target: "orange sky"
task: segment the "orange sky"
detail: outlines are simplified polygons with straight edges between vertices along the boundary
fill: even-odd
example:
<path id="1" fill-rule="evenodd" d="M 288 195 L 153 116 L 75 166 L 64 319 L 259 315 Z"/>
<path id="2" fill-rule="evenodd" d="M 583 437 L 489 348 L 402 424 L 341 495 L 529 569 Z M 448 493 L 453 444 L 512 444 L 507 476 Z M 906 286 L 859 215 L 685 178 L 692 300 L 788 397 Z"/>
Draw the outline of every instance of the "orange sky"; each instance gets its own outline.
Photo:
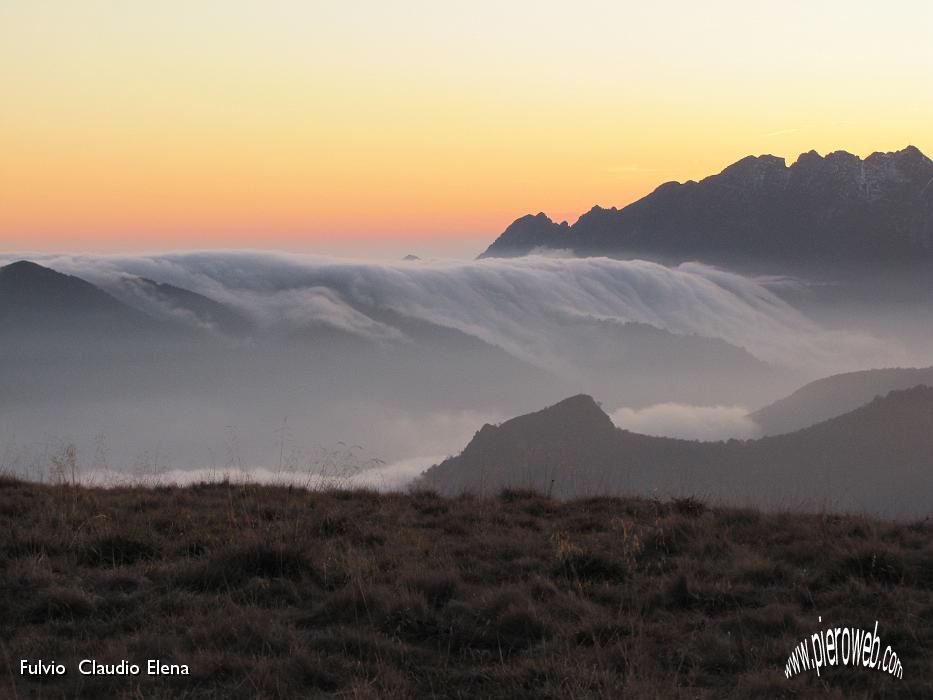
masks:
<path id="1" fill-rule="evenodd" d="M 848 149 L 861 155 L 913 144 L 933 154 L 932 5 L 924 2 L 890 2 L 870 9 L 839 2 L 784 2 L 757 9 L 736 1 L 625 8 L 622 3 L 458 3 L 264 2 L 240 0 L 189 2 L 6 0 L 0 8 L 0 249 L 143 250 L 216 247 L 262 248 L 478 252 L 518 215 L 540 211 L 571 220 L 595 204 L 623 206 L 664 181 L 703 177 L 748 154 L 772 153 L 792 159 L 802 151 Z"/>

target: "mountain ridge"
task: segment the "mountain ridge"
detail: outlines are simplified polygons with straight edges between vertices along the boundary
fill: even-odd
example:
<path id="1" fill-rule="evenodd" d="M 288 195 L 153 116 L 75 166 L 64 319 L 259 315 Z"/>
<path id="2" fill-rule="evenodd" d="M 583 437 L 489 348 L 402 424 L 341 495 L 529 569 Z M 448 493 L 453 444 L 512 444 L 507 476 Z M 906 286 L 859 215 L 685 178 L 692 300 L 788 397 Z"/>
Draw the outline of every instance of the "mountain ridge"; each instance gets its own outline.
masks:
<path id="1" fill-rule="evenodd" d="M 522 256 L 540 249 L 568 249 L 579 255 L 627 255 L 672 262 L 696 259 L 713 263 L 749 262 L 838 263 L 887 262 L 933 261 L 933 162 L 913 145 L 896 152 L 874 152 L 864 159 L 842 150 L 822 156 L 812 150 L 800 155 L 789 167 L 784 159 L 773 155 L 748 156 L 701 180 L 663 183 L 644 197 L 620 209 L 594 206 L 572 225 L 555 223 L 543 213 L 517 218 L 479 258 Z"/>
<path id="2" fill-rule="evenodd" d="M 890 393 L 854 410 L 792 433 L 749 440 L 706 442 L 642 435 L 615 427 L 591 396 L 578 396 L 495 426 L 483 426 L 460 454 L 428 469 L 417 484 L 448 494 L 494 491 L 510 487 L 530 488 L 564 498 L 600 494 L 670 497 L 692 496 L 725 504 L 783 508 L 826 509 L 865 512 L 897 517 L 925 516 L 933 510 L 927 487 L 933 463 L 933 388 L 922 385 Z"/>
<path id="3" fill-rule="evenodd" d="M 78 277 L 65 274 L 27 260 L 21 260 L 0 267 L 0 322 L 3 330 L 8 332 L 46 330 L 93 333 L 138 330 L 154 319 L 125 304 L 97 286 Z"/>
<path id="4" fill-rule="evenodd" d="M 749 417 L 759 425 L 765 435 L 775 435 L 799 430 L 846 413 L 870 402 L 877 396 L 883 396 L 894 390 L 902 390 L 921 385 L 933 387 L 933 367 L 913 368 L 903 368 L 897 367 L 854 371 L 832 375 L 807 383 L 790 394 L 751 413 Z"/>

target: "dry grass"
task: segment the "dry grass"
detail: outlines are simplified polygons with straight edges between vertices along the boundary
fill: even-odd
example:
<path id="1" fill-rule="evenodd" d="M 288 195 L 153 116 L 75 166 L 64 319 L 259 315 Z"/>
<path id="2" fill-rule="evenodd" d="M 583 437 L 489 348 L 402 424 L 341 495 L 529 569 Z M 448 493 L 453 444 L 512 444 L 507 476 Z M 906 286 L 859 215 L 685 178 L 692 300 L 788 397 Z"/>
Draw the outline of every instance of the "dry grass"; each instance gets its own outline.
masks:
<path id="1" fill-rule="evenodd" d="M 6 675 L 0 693 L 8 697 L 270 698 L 331 696 L 351 698 L 483 698 L 906 697 L 933 697 L 933 523 L 896 524 L 848 516 L 807 516 L 705 507 L 696 501 L 659 502 L 612 498 L 560 502 L 529 492 L 505 491 L 497 498 L 442 498 L 430 492 L 386 496 L 364 491 L 313 493 L 297 489 L 227 484 L 112 490 L 33 485 L 5 478 L 0 485 L 0 631 Z M 784 680 L 785 657 L 800 639 L 819 629 L 818 614 L 826 621 L 871 628 L 877 618 L 882 639 L 897 651 L 905 668 L 902 681 L 875 671 L 841 669 Z M 90 657 L 113 664 L 124 658 L 143 664 L 148 657 L 190 665 L 191 676 L 110 678 L 77 675 L 37 680 L 15 674 L 20 658 L 71 662 Z"/>

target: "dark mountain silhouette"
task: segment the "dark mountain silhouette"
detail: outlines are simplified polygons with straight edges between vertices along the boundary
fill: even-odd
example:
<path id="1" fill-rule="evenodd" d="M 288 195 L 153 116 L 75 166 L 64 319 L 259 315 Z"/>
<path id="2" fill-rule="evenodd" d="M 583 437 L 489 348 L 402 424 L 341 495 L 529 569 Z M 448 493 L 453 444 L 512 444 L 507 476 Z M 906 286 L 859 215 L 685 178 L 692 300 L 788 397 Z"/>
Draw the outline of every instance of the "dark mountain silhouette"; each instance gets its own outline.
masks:
<path id="1" fill-rule="evenodd" d="M 212 299 L 185 289 L 139 277 L 126 277 L 107 291 L 78 277 L 61 273 L 33 262 L 22 260 L 0 268 L 0 319 L 2 332 L 40 334 L 49 333 L 82 336 L 141 334 L 159 333 L 175 339 L 184 335 L 184 329 L 214 330 L 229 333 L 245 333 L 252 327 L 247 319 L 236 311 Z"/>
<path id="2" fill-rule="evenodd" d="M 469 406 L 491 393 L 502 401 L 510 397 L 516 383 L 530 387 L 550 387 L 554 377 L 469 334 L 386 311 L 373 316 L 402 332 L 381 342 L 331 326 L 315 324 L 305 330 L 279 334 L 264 329 L 262 334 L 232 308 L 189 290 L 139 277 L 128 277 L 114 283 L 105 291 L 87 281 L 23 260 L 0 269 L 0 410 L 34 399 L 85 399 L 91 402 L 110 397 L 164 396 L 176 392 L 233 395 L 243 404 L 260 396 L 278 395 L 281 401 L 305 391 L 300 403 L 308 402 L 309 388 L 345 397 L 353 396 L 345 378 L 351 373 L 358 381 L 361 400 L 397 380 L 399 374 L 420 378 L 422 382 L 408 386 L 405 399 L 412 403 L 426 403 L 442 394 L 453 408 Z M 228 343 L 214 330 L 226 335 L 250 334 L 250 343 Z M 309 367 L 316 367 L 315 377 L 309 377 Z"/>
<path id="3" fill-rule="evenodd" d="M 933 386 L 933 367 L 921 368 L 892 368 L 857 371 L 833 375 L 807 384 L 788 396 L 752 413 L 750 417 L 756 421 L 765 435 L 774 435 L 794 431 L 840 415 L 864 405 L 877 396 L 883 396 L 894 390 L 902 390 L 920 385 Z"/>
<path id="4" fill-rule="evenodd" d="M 179 322 L 157 318 L 127 304 L 87 281 L 26 261 L 20 261 L 0 268 L 0 410 L 8 420 L 29 405 L 49 401 L 53 406 L 80 397 L 91 404 L 102 397 L 131 397 L 150 396 L 156 390 L 173 386 L 178 390 L 195 387 L 195 382 L 220 363 L 192 362 L 193 358 L 206 347 L 202 341 L 207 335 Z"/>
<path id="5" fill-rule="evenodd" d="M 124 304 L 97 287 L 79 278 L 61 273 L 29 261 L 19 261 L 0 268 L 0 332 L 11 333 L 44 332 L 87 334 L 126 332 L 137 332 L 150 327 L 154 321 L 144 314 Z"/>
<path id="6" fill-rule="evenodd" d="M 855 511 L 902 517 L 924 516 L 933 511 L 933 496 L 928 489 L 933 468 L 933 389 L 921 386 L 891 393 L 849 413 L 793 433 L 754 440 L 709 443 L 645 436 L 616 428 L 590 396 L 578 395 L 541 411 L 510 420 L 499 426 L 484 425 L 461 454 L 429 469 L 419 483 L 448 494 L 466 491 L 487 492 L 507 487 L 528 487 L 566 497 L 594 494 L 657 496 L 695 496 L 717 502 L 763 506 Z"/>
<path id="7" fill-rule="evenodd" d="M 537 248 L 570 249 L 580 255 L 631 255 L 670 262 L 692 259 L 715 263 L 794 263 L 808 266 L 847 263 L 897 263 L 933 261 L 933 162 L 912 145 L 898 152 L 875 153 L 864 159 L 840 150 L 822 157 L 814 151 L 803 154 L 789 168 L 783 159 L 769 155 L 744 158 L 717 174 L 696 182 L 667 182 L 645 197 L 621 209 L 595 207 L 570 226 L 555 223 L 542 213 L 517 219 L 480 257 L 503 257 L 525 255 Z"/>

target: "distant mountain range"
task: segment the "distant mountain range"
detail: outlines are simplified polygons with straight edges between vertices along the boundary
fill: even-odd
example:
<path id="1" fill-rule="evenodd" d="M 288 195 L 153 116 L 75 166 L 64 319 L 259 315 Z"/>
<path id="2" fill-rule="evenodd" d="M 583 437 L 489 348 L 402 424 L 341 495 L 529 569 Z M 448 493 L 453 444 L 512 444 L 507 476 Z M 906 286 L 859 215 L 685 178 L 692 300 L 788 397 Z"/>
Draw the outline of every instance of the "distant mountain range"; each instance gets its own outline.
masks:
<path id="1" fill-rule="evenodd" d="M 169 391 L 217 394 L 248 386 L 252 396 L 298 391 L 314 383 L 316 391 L 330 391 L 337 385 L 344 394 L 347 372 L 374 394 L 400 376 L 419 377 L 424 383 L 408 385 L 409 399 L 440 392 L 452 406 L 470 405 L 472 388 L 508 396 L 510 382 L 546 387 L 552 379 L 547 373 L 476 337 L 452 328 L 413 319 L 385 310 L 373 316 L 401 332 L 397 340 L 377 341 L 328 324 L 273 328 L 260 327 L 234 307 L 177 286 L 129 275 L 109 282 L 105 288 L 26 260 L 0 267 L 0 410 L 39 397 L 85 397 L 92 401 L 103 395 L 151 395 Z M 701 339 L 712 362 L 723 352 L 724 342 Z M 754 365 L 755 360 L 735 348 L 735 353 Z M 671 348 L 681 345 L 680 336 L 671 336 Z M 741 358 L 729 356 L 733 365 Z"/>
<path id="2" fill-rule="evenodd" d="M 597 494 L 656 496 L 694 496 L 715 502 L 762 506 L 868 512 L 887 516 L 918 517 L 933 513 L 933 499 L 929 487 L 933 466 L 933 389 L 923 386 L 893 392 L 851 412 L 792 433 L 754 440 L 707 443 L 641 435 L 617 428 L 591 397 L 580 394 L 541 411 L 516 418 L 497 426 L 485 425 L 461 453 L 428 470 L 418 484 L 451 494 L 467 491 L 490 493 L 505 487 L 532 488 L 561 497 Z"/>
<path id="3" fill-rule="evenodd" d="M 712 263 L 822 265 L 933 262 L 933 162 L 912 145 L 898 152 L 874 153 L 864 159 L 840 150 L 821 157 L 815 150 L 803 154 L 789 168 L 783 159 L 770 155 L 750 156 L 699 182 L 665 183 L 645 197 L 621 209 L 594 207 L 571 225 L 555 223 L 543 213 L 525 216 L 512 223 L 480 257 L 522 256 L 537 250 L 566 249 L 578 255 L 636 256 L 668 262 L 698 260 Z"/>
<path id="4" fill-rule="evenodd" d="M 226 352 L 209 339 L 235 338 L 295 349 L 296 361 L 308 364 L 298 356 L 311 351 L 327 354 L 342 365 L 356 363 L 361 369 L 374 361 L 373 352 L 383 360 L 393 354 L 396 365 L 437 382 L 441 377 L 500 376 L 552 391 L 548 399 L 580 388 L 579 383 L 561 382 L 556 375 L 467 332 L 397 312 L 381 304 L 357 307 L 360 313 L 398 334 L 377 341 L 325 323 L 262 328 L 234 307 L 183 288 L 137 276 L 116 277 L 103 288 L 31 262 L 21 261 L 0 267 L 0 358 L 16 354 L 26 365 L 35 366 L 36 353 L 68 357 L 80 348 L 97 355 L 121 352 L 122 341 L 160 347 L 163 359 L 169 357 L 167 346 L 179 348 L 187 342 L 215 353 Z M 567 336 L 580 339 L 577 359 L 589 377 L 599 376 L 599 387 L 628 396 L 635 406 L 655 399 L 697 401 L 707 396 L 710 381 L 722 387 L 724 400 L 740 401 L 742 387 L 752 381 L 785 385 L 782 373 L 722 339 L 674 333 L 643 323 L 616 324 L 598 319 L 571 317 L 565 320 Z"/>

